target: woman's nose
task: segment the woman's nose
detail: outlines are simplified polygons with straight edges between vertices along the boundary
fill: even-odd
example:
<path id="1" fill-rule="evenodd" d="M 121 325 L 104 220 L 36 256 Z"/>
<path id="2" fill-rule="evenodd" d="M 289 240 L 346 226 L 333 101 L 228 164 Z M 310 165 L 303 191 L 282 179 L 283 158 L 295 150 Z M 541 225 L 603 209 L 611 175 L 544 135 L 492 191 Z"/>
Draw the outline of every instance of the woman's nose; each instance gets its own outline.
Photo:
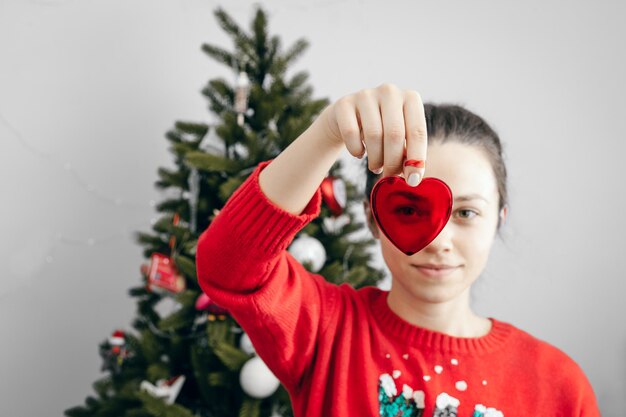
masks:
<path id="1" fill-rule="evenodd" d="M 445 251 L 446 252 L 451 250 L 453 246 L 452 241 L 452 227 L 450 227 L 450 223 L 448 223 L 431 243 L 424 248 L 424 251 L 433 253 Z"/>

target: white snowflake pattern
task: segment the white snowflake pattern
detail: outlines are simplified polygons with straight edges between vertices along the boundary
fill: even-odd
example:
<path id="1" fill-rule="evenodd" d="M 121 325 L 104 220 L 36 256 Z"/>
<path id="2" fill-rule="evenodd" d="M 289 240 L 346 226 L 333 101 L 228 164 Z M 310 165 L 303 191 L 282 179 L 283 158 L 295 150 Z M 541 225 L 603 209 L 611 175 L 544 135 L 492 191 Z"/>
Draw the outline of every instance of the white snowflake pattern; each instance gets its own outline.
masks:
<path id="1" fill-rule="evenodd" d="M 381 385 L 385 393 L 388 397 L 392 397 L 396 395 L 397 393 L 397 389 L 395 383 L 393 379 L 390 374 L 384 373 L 386 374 L 382 374 L 379 378 Z"/>

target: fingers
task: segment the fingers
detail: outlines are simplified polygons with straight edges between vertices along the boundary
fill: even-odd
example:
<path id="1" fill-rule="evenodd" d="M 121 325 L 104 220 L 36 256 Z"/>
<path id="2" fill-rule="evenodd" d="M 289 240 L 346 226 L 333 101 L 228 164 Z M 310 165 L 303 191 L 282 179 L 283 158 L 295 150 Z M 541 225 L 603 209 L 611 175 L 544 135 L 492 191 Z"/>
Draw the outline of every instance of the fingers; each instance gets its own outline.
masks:
<path id="1" fill-rule="evenodd" d="M 381 108 L 381 114 L 383 127 L 384 145 L 384 151 L 383 155 L 384 161 L 384 176 L 392 176 L 401 174 L 403 170 L 402 166 L 403 162 L 405 142 L 405 123 L 403 113 L 403 95 L 397 87 L 389 84 L 385 84 L 380 87 L 382 93 Z"/>
<path id="2" fill-rule="evenodd" d="M 359 113 L 362 126 L 362 130 L 363 140 L 367 149 L 368 157 L 368 168 L 376 174 L 381 174 L 383 167 L 383 128 L 378 99 L 373 90 L 361 90 L 357 95 L 357 108 Z"/>
<path id="3" fill-rule="evenodd" d="M 336 102 L 334 106 L 334 115 L 339 133 L 350 153 L 357 158 L 362 158 L 366 151 L 368 155 L 368 169 L 377 174 L 383 172 L 384 176 L 403 175 L 409 185 L 415 186 L 420 183 L 424 175 L 427 150 L 427 130 L 423 104 L 419 92 L 412 90 L 402 91 L 393 84 L 385 83 L 374 89 L 366 89 L 345 97 Z"/>
<path id="4" fill-rule="evenodd" d="M 358 158 L 362 158 L 365 152 L 365 148 L 361 140 L 361 131 L 357 113 L 355 107 L 355 105 L 349 97 L 344 97 L 335 103 L 335 117 L 343 140 L 348 151 L 354 156 Z"/>
<path id="5" fill-rule="evenodd" d="M 417 186 L 423 178 L 425 170 L 425 164 L 427 153 L 427 130 L 423 103 L 418 92 L 411 90 L 407 90 L 404 95 L 404 120 L 406 128 L 406 159 L 403 170 L 404 176 L 410 186 Z"/>

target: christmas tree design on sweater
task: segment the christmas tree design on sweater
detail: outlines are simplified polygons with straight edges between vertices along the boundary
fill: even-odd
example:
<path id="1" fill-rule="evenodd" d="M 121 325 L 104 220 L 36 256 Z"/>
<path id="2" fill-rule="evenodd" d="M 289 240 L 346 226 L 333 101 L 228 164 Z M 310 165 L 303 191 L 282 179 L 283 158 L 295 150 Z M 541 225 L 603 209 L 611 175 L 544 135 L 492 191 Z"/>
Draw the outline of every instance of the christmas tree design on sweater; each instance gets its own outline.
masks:
<path id="1" fill-rule="evenodd" d="M 393 377 L 389 373 L 385 373 L 379 376 L 378 392 L 380 417 L 420 417 L 425 416 L 425 393 L 421 390 L 414 390 L 406 384 L 403 384 L 402 393 L 398 395 L 396 384 Z M 460 401 L 446 393 L 442 392 L 437 396 L 432 416 L 435 417 L 458 417 L 458 408 Z M 489 408 L 481 404 L 476 404 L 472 416 L 466 417 L 504 417 L 502 412 L 494 408 Z"/>

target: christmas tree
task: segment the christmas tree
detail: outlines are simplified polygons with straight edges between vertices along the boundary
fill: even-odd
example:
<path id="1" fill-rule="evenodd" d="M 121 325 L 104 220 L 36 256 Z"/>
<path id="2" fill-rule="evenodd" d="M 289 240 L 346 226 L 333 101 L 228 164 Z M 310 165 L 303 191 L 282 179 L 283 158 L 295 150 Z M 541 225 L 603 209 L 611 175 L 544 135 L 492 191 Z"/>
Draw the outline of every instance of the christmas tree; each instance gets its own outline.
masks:
<path id="1" fill-rule="evenodd" d="M 266 13 L 257 5 L 248 34 L 222 9 L 216 9 L 215 15 L 221 27 L 234 40 L 234 53 L 207 43 L 201 46 L 204 53 L 235 70 L 234 85 L 222 78 L 212 79 L 202 91 L 219 123 L 213 124 L 177 121 L 166 135 L 175 158 L 176 170 L 159 168 L 156 186 L 176 195 L 163 201 L 156 208 L 163 215 L 154 223 L 152 233 L 137 233 L 137 242 L 145 247 L 146 263 L 141 266 L 141 285 L 128 291 L 137 300 L 137 315 L 132 324 L 134 331 L 116 330 L 99 345 L 106 376 L 93 384 L 98 397 L 88 396 L 85 405 L 65 410 L 67 417 L 99 416 L 168 417 L 215 416 L 293 416 L 287 391 L 275 379 L 275 386 L 266 382 L 274 377 L 255 354 L 246 334 L 228 312 L 210 300 L 198 286 L 195 268 L 196 241 L 231 195 L 260 162 L 274 158 L 306 129 L 329 102 L 325 99 L 312 99 L 312 88 L 306 85 L 308 74 L 300 71 L 287 80 L 286 69 L 309 45 L 302 38 L 283 54 L 279 37 L 268 37 Z M 307 225 L 287 248 L 307 269 L 337 284 L 347 282 L 355 288 L 376 284 L 385 276 L 382 271 L 371 267 L 369 249 L 375 239 L 357 239 L 349 235 L 364 228 L 349 210 L 353 202 L 361 203 L 363 198 L 355 185 L 343 179 L 341 161 L 337 161 L 321 185 L 323 198 L 320 216 Z M 264 372 L 264 382 L 259 382 L 258 372 Z"/>

